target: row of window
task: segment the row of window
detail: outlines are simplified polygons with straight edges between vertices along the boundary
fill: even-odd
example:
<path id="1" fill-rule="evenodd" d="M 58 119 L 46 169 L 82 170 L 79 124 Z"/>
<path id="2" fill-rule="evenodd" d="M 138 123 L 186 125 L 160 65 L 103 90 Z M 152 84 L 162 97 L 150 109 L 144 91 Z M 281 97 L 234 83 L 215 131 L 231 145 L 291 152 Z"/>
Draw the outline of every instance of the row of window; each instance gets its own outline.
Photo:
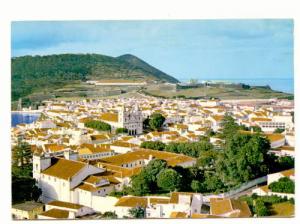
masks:
<path id="1" fill-rule="evenodd" d="M 143 161 L 139 161 L 138 163 L 137 160 L 134 164 L 130 163 L 132 164 L 122 164 L 122 167 L 127 167 L 125 168 L 132 167 L 133 167 L 143 164 Z"/>
<path id="2" fill-rule="evenodd" d="M 285 125 L 262 125 L 263 128 L 280 128 L 285 129 Z"/>
<path id="3" fill-rule="evenodd" d="M 50 182 L 53 177 L 53 181 L 56 182 L 57 180 L 57 178 L 55 177 L 48 176 L 48 179 Z M 42 174 L 42 179 L 46 179 L 44 174 Z M 65 182 L 63 182 L 62 185 L 65 186 Z M 73 178 L 70 178 L 70 182 L 72 179 Z"/>
<path id="4" fill-rule="evenodd" d="M 110 153 L 103 153 L 101 154 L 97 154 L 89 155 L 85 155 L 84 158 L 97 158 L 103 156 L 110 156 Z"/>

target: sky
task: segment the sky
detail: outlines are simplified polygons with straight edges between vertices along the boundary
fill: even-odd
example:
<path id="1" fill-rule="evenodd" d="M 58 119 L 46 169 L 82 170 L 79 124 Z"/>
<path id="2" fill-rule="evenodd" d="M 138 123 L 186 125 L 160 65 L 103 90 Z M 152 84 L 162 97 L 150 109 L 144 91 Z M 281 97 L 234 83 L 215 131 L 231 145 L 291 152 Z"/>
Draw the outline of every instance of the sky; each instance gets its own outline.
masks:
<path id="1" fill-rule="evenodd" d="M 169 20 L 127 21 L 38 21 L 12 22 L 12 57 L 27 55 L 44 55 L 64 53 L 97 53 L 115 57 L 125 54 L 132 54 L 142 59 L 155 67 L 180 80 L 187 80 L 192 78 L 199 79 L 288 79 L 293 78 L 293 20 L 287 19 L 261 20 Z"/>

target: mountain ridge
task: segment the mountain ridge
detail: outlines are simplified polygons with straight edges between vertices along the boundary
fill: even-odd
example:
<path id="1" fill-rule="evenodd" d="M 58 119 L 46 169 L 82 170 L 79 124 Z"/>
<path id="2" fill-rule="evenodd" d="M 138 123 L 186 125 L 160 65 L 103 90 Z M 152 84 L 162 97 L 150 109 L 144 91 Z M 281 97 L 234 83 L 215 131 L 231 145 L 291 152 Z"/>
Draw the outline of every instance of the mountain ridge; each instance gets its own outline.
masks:
<path id="1" fill-rule="evenodd" d="M 175 78 L 163 72 L 137 57 L 133 55 L 127 54 L 115 57 L 99 54 L 52 54 L 54 55 L 34 56 L 26 56 L 14 57 L 11 59 L 12 75 L 12 100 L 17 100 L 21 97 L 26 96 L 36 91 L 40 91 L 44 89 L 55 89 L 63 87 L 64 85 L 74 81 L 84 81 L 96 79 L 98 80 L 105 79 L 116 79 L 143 80 L 149 82 L 165 82 L 178 83 L 179 81 Z"/>

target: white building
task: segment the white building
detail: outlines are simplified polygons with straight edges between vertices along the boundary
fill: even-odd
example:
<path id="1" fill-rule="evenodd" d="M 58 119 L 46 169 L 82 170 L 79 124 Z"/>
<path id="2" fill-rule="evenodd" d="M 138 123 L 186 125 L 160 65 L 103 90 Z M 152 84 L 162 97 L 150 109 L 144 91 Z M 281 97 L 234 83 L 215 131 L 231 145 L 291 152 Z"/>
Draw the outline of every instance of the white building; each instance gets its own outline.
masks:
<path id="1" fill-rule="evenodd" d="M 288 199 L 296 197 L 295 196 L 295 194 L 290 193 L 286 193 L 274 192 L 268 187 L 271 183 L 279 181 L 280 178 L 287 177 L 291 179 L 293 181 L 295 181 L 294 169 L 289 169 L 291 170 L 287 170 L 271 174 L 268 174 L 267 179 L 267 185 L 262 186 L 254 189 L 253 191 L 252 189 L 252 193 L 255 193 L 260 196 L 264 196 L 268 195 L 269 196 L 276 195 L 280 197 L 287 197 Z"/>
<path id="2" fill-rule="evenodd" d="M 77 217 L 83 216 L 85 215 L 94 213 L 94 210 L 88 207 L 78 204 L 60 201 L 52 201 L 45 205 L 45 212 L 42 213 L 38 215 L 38 219 L 70 219 L 70 218 L 74 219 Z"/>
<path id="3" fill-rule="evenodd" d="M 145 209 L 145 218 L 171 218 L 173 213 L 184 212 L 186 216 L 190 217 L 194 214 L 201 213 L 202 203 L 203 205 L 202 195 L 198 193 L 173 192 L 172 192 L 171 197 L 161 197 L 155 196 L 143 197 L 129 196 L 125 196 L 119 199 L 115 205 L 115 211 L 119 218 L 123 218 L 125 216 L 130 216 L 129 210 L 133 208 L 140 207 Z"/>

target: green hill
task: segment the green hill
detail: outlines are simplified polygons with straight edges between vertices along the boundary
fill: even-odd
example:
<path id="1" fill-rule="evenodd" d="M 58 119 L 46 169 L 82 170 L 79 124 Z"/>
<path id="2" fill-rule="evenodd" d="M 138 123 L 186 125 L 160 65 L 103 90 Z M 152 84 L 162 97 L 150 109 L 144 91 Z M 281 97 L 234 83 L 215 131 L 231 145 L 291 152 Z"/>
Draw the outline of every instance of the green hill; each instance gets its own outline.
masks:
<path id="1" fill-rule="evenodd" d="M 117 59 L 128 62 L 129 63 L 137 67 L 142 69 L 150 74 L 155 74 L 155 77 L 162 80 L 165 80 L 172 83 L 177 83 L 178 81 L 178 80 L 172 77 L 161 71 L 150 65 L 144 61 L 133 55 L 129 54 L 127 54 L 117 57 Z"/>
<path id="2" fill-rule="evenodd" d="M 25 56 L 12 58 L 12 101 L 17 101 L 20 97 L 24 97 L 37 91 L 48 91 L 58 89 L 77 81 L 83 81 L 97 79 L 117 79 L 140 80 L 177 83 L 178 80 L 157 69 L 138 58 L 132 55 L 125 55 L 118 57 L 113 57 L 96 54 L 58 54 L 60 55 L 36 56 Z"/>

